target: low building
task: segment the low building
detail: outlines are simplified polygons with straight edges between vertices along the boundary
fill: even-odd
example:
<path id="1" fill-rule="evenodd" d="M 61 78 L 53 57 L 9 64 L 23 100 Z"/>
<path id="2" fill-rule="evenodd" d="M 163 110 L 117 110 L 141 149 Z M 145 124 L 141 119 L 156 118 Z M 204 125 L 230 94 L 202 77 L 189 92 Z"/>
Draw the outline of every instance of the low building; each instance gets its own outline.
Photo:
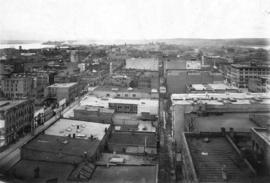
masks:
<path id="1" fill-rule="evenodd" d="M 47 135 L 59 136 L 76 138 L 81 139 L 86 139 L 84 140 L 91 139 L 96 139 L 102 142 L 102 141 L 106 141 L 107 136 L 110 131 L 110 124 L 104 124 L 92 122 L 75 120 L 67 119 L 60 119 L 46 130 L 45 133 Z"/>
<path id="2" fill-rule="evenodd" d="M 158 113 L 158 100 L 156 99 L 135 99 L 115 98 L 99 98 L 93 95 L 89 95 L 87 96 L 81 100 L 80 104 L 83 105 L 92 106 L 96 106 L 106 108 L 114 109 L 116 113 L 134 113 L 140 116 L 144 113 L 146 114 L 146 113 L 150 115 L 157 115 Z"/>
<path id="3" fill-rule="evenodd" d="M 7 145 L 16 140 L 25 132 L 30 131 L 34 118 L 34 106 L 33 101 L 29 100 L 14 100 L 10 101 L 0 101 L 0 147 L 3 146 Z"/>
<path id="4" fill-rule="evenodd" d="M 157 138 L 155 133 L 147 132 L 134 132 L 120 131 L 116 131 L 112 133 L 111 137 L 108 142 L 108 150 L 111 152 L 123 153 L 130 154 L 144 154 L 155 155 L 157 152 Z"/>
<path id="5" fill-rule="evenodd" d="M 76 98 L 78 96 L 78 92 L 77 83 L 75 82 L 73 83 L 58 83 L 51 85 L 46 88 L 44 93 L 45 97 L 49 98 L 53 98 L 57 100 L 58 101 L 65 98 L 67 103 L 69 103 L 75 100 L 75 96 Z"/>
<path id="6" fill-rule="evenodd" d="M 219 84 L 192 84 L 187 86 L 187 93 L 219 93 L 224 93 L 226 92 L 235 93 L 239 92 L 239 89 L 237 87 L 226 85 L 228 84 L 221 83 L 217 83 Z"/>
<path id="7" fill-rule="evenodd" d="M 91 182 L 92 183 L 99 183 L 103 182 L 118 183 L 130 182 L 135 183 L 157 183 L 158 181 L 158 167 L 154 165 L 142 166 L 136 166 L 129 165 L 125 166 L 108 166 L 110 167 L 102 166 L 97 166 L 97 167 L 92 177 Z"/>
<path id="8" fill-rule="evenodd" d="M 243 158 L 240 151 L 227 134 L 219 133 L 183 133 L 183 141 L 182 156 L 183 164 L 182 169 L 185 182 L 199 183 L 200 182 L 250 182 L 255 179 L 256 172 L 246 159 Z"/>
<path id="9" fill-rule="evenodd" d="M 252 125 L 257 126 L 256 124 L 249 120 L 249 113 L 270 113 L 270 100 L 269 96 L 265 93 L 193 93 L 187 94 L 172 94 L 171 97 L 172 106 L 171 108 L 174 133 L 173 134 L 177 144 L 177 147 L 180 148 L 182 138 L 181 134 L 188 129 L 189 132 L 192 129 L 203 129 L 207 130 L 207 128 L 212 129 L 210 128 L 216 129 L 222 126 L 236 128 L 240 129 L 241 127 L 244 131 L 248 130 L 244 125 L 252 127 Z M 202 117 L 192 119 L 192 114 L 195 114 Z M 235 121 L 238 120 L 244 122 L 243 125 L 240 123 Z M 215 123 L 215 119 L 219 121 Z M 209 125 L 212 121 L 213 124 Z M 241 114 L 239 113 L 247 113 L 245 114 Z M 216 115 L 222 115 L 220 116 L 214 116 Z M 191 117 L 187 116 L 191 115 Z"/>
<path id="10" fill-rule="evenodd" d="M 121 98 L 141 99 L 145 98 L 150 99 L 150 98 L 157 99 L 159 95 L 158 94 L 157 90 L 146 89 L 128 88 L 115 87 L 107 86 L 101 86 L 103 87 L 98 87 L 95 89 L 94 89 L 93 93 L 96 97 L 100 97 Z"/>
<path id="11" fill-rule="evenodd" d="M 269 124 L 267 128 L 252 128 L 251 130 L 252 148 L 253 153 L 256 160 L 259 163 L 260 167 L 260 171 L 264 171 L 266 174 L 270 175 L 270 131 Z"/>
<path id="12" fill-rule="evenodd" d="M 86 121 L 90 121 L 104 123 L 112 123 L 112 119 L 114 114 L 114 110 L 112 109 L 108 109 L 99 107 L 91 106 L 79 106 L 78 108 L 74 109 L 74 119 L 79 120 Z"/>

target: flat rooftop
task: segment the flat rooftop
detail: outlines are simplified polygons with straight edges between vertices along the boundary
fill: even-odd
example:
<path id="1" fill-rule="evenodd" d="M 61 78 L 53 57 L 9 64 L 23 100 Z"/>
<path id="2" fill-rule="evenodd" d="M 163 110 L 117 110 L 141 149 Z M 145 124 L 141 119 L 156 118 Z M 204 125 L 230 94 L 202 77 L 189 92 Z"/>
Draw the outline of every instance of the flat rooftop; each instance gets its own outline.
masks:
<path id="1" fill-rule="evenodd" d="M 156 147 L 156 138 L 155 133 L 145 132 L 147 133 L 139 132 L 114 132 L 113 134 L 112 132 L 111 138 L 110 138 L 108 143 L 113 144 L 120 144 L 134 146 L 143 146 L 146 144 L 147 147 Z"/>
<path id="2" fill-rule="evenodd" d="M 219 132 L 222 127 L 223 127 L 227 130 L 229 130 L 229 128 L 233 128 L 235 132 L 236 131 L 245 132 L 249 132 L 252 127 L 257 127 L 257 125 L 251 121 L 250 121 L 248 113 L 225 113 L 221 115 L 197 116 L 196 116 L 194 121 L 195 131 L 214 132 Z"/>
<path id="3" fill-rule="evenodd" d="M 71 136 L 76 133 L 76 138 L 85 139 L 90 139 L 88 138 L 92 136 L 91 135 L 95 138 L 99 140 L 102 140 L 105 134 L 105 128 L 109 129 L 110 125 L 111 124 L 105 124 L 90 122 L 76 120 L 66 119 L 60 119 L 51 126 L 45 131 L 45 134 L 50 135 L 66 137 L 70 134 Z M 78 128 L 79 125 L 79 130 Z"/>
<path id="4" fill-rule="evenodd" d="M 226 166 L 225 170 L 228 178 L 227 182 L 248 182 L 253 175 L 247 164 L 243 161 L 239 155 L 227 139 L 223 136 L 212 136 L 204 134 L 205 135 L 199 134 L 189 134 L 185 133 L 186 139 L 193 163 L 197 176 L 200 182 L 224 182 L 222 175 L 222 167 Z M 209 138 L 209 142 L 204 142 L 204 138 Z"/>
<path id="5" fill-rule="evenodd" d="M 104 166 L 97 166 L 91 180 L 91 183 L 106 183 L 104 182 L 117 183 L 156 183 L 157 181 L 157 166 L 112 166 L 108 167 Z"/>
<path id="6" fill-rule="evenodd" d="M 270 147 L 270 133 L 267 129 L 263 128 L 253 128 L 252 130 L 256 132 L 254 133 L 257 133 Z"/>
<path id="7" fill-rule="evenodd" d="M 0 111 L 5 111 L 9 109 L 14 107 L 15 106 L 27 101 L 28 100 L 6 100 L 4 101 L 0 101 Z"/>
<path id="8" fill-rule="evenodd" d="M 97 91 L 103 91 L 118 92 L 136 92 L 147 93 L 151 93 L 151 89 L 146 89 L 148 88 L 143 89 L 135 88 L 117 87 L 113 86 L 100 86 L 96 88 L 95 87 L 94 92 Z"/>
<path id="9" fill-rule="evenodd" d="M 185 105 L 189 105 L 195 102 L 200 102 L 208 104 L 212 104 L 209 102 L 215 102 L 216 105 L 220 104 L 221 105 L 222 105 L 227 102 L 234 104 L 250 104 L 257 103 L 266 104 L 270 104 L 270 97 L 269 93 L 227 93 L 209 93 L 205 92 L 207 93 L 196 93 L 176 94 L 172 94 L 171 96 L 171 100 L 174 106 L 176 104 Z"/>
<path id="10" fill-rule="evenodd" d="M 70 164 L 60 163 L 50 162 L 40 161 L 24 160 L 20 160 L 18 163 L 9 170 L 10 173 L 15 176 L 19 178 L 18 179 L 28 183 L 43 183 L 47 181 L 48 180 L 56 178 L 58 179 L 58 182 L 66 182 L 69 175 L 72 171 L 74 168 L 74 166 Z M 38 166 L 40 170 L 40 177 L 38 178 L 34 178 L 34 171 L 37 167 Z"/>
<path id="11" fill-rule="evenodd" d="M 120 158 L 124 159 L 124 161 L 120 163 L 119 161 L 117 164 L 126 165 L 154 165 L 158 163 L 151 157 L 143 156 L 132 155 L 124 154 L 105 153 L 104 154 L 103 152 L 100 158 L 96 163 L 98 165 L 107 165 L 109 162 L 112 165 L 116 165 L 116 164 L 111 162 L 112 159 L 115 158 Z"/>
<path id="12" fill-rule="evenodd" d="M 48 86 L 49 87 L 62 88 L 68 88 L 73 86 L 77 84 L 76 82 L 71 82 L 73 83 L 56 83 L 52 85 Z"/>
<path id="13" fill-rule="evenodd" d="M 48 135 L 39 135 L 39 136 L 35 138 L 25 145 L 22 147 L 25 149 L 41 151 L 42 152 L 59 153 L 78 156 L 83 155 L 86 151 L 89 157 L 94 155 L 100 143 L 100 140 L 88 140 L 72 138 L 58 136 Z"/>
<path id="14" fill-rule="evenodd" d="M 80 105 L 81 105 L 97 106 L 107 108 L 109 107 L 109 103 L 127 104 L 131 104 L 143 106 L 147 106 L 149 107 L 153 106 L 158 107 L 158 100 L 156 99 L 129 99 L 111 98 L 99 98 L 93 95 L 88 95 L 81 100 Z"/>
<path id="15" fill-rule="evenodd" d="M 100 111 L 102 113 L 109 113 L 113 114 L 114 112 L 114 110 L 113 109 L 109 109 L 96 106 L 79 106 L 73 110 L 83 110 L 91 112 L 96 112 Z"/>

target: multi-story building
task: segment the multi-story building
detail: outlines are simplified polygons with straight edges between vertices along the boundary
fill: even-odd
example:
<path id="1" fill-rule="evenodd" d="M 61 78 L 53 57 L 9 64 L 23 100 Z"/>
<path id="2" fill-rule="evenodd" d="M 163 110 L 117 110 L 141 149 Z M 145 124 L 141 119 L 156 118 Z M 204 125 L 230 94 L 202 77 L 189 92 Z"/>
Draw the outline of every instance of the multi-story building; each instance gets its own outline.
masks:
<path id="1" fill-rule="evenodd" d="M 247 65 L 241 64 L 232 64 L 230 67 L 230 72 L 228 76 L 228 81 L 240 88 L 247 88 L 248 86 L 248 81 L 250 78 L 265 77 L 269 77 L 270 75 L 270 65 L 257 65 L 251 64 Z"/>
<path id="2" fill-rule="evenodd" d="M 251 92 L 269 92 L 270 90 L 270 77 L 260 77 L 256 78 L 250 78 L 248 81 L 248 90 Z"/>
<path id="3" fill-rule="evenodd" d="M 76 98 L 78 96 L 78 92 L 77 83 L 75 82 L 73 83 L 56 83 L 52 85 L 51 85 L 46 88 L 44 93 L 45 97 L 49 98 L 53 98 L 58 100 L 56 101 L 60 101 L 60 100 L 65 98 L 67 103 L 69 103 L 75 100 L 75 96 Z"/>
<path id="4" fill-rule="evenodd" d="M 15 140 L 26 131 L 30 130 L 31 126 L 32 121 L 33 123 L 34 113 L 34 106 L 32 101 L 30 100 L 14 100 L 12 101 L 0 101 L 0 146 L 8 145 L 9 144 Z"/>
<path id="5" fill-rule="evenodd" d="M 33 92 L 33 84 L 32 79 L 30 76 L 20 75 L 15 74 L 15 75 L 10 76 L 12 77 L 3 78 L 1 82 L 2 86 L 2 90 L 4 94 L 7 98 L 18 99 L 26 98 L 31 96 Z"/>

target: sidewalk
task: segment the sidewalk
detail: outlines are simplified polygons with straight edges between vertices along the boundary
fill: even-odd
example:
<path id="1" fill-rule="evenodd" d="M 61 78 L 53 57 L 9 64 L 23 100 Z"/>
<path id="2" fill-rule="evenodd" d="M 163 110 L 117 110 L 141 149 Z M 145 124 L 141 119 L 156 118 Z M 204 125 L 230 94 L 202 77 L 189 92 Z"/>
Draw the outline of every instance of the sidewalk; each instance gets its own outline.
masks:
<path id="1" fill-rule="evenodd" d="M 33 135 L 30 133 L 23 137 L 19 139 L 20 140 L 13 144 L 11 144 L 9 145 L 6 150 L 2 151 L 0 154 L 0 170 L 7 170 L 20 160 L 20 149 L 23 145 L 27 143 L 37 135 L 46 129 L 56 121 L 60 118 L 60 116 L 69 110 L 77 104 L 78 104 L 79 100 L 74 102 L 70 105 L 65 108 L 61 113 L 61 114 L 57 114 L 47 121 L 42 125 L 34 129 L 34 135 Z"/>

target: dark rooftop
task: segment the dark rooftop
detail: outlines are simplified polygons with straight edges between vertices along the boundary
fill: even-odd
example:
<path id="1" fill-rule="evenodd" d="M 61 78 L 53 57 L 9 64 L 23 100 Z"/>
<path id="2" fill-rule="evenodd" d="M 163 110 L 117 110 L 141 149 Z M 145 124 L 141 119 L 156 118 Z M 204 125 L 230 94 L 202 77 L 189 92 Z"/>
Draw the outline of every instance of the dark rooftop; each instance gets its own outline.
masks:
<path id="1" fill-rule="evenodd" d="M 74 155 L 78 156 L 83 155 L 86 151 L 89 156 L 93 156 L 95 153 L 97 148 L 98 148 L 100 141 L 98 140 L 94 140 L 86 139 L 88 140 L 83 139 L 79 139 L 66 137 L 49 135 L 39 135 L 39 136 L 31 141 L 27 144 L 23 146 L 23 148 L 46 152 L 56 153 L 60 152 L 64 154 L 70 155 Z"/>
<path id="2" fill-rule="evenodd" d="M 0 101 L 0 111 L 5 111 L 15 106 L 27 101 L 28 100 L 6 100 L 4 101 Z"/>
<path id="3" fill-rule="evenodd" d="M 147 147 L 156 147 L 156 138 L 155 133 L 147 132 L 146 133 L 140 132 L 114 132 L 111 137 L 109 141 L 110 144 L 119 144 L 137 146 L 144 146 L 146 140 Z"/>
<path id="4" fill-rule="evenodd" d="M 111 166 L 108 168 L 104 166 L 97 166 L 97 167 L 92 177 L 91 182 L 92 183 L 143 183 L 155 183 L 157 182 L 156 177 L 157 179 L 156 173 L 157 175 L 157 167 L 155 166 Z"/>
<path id="5" fill-rule="evenodd" d="M 225 136 L 212 136 L 205 134 L 206 135 L 200 134 L 190 134 L 186 133 L 185 135 L 189 149 L 194 165 L 195 170 L 198 178 L 200 182 L 224 182 L 222 175 L 222 167 L 226 166 L 224 169 L 227 175 L 227 182 L 246 182 L 253 176 L 252 172 L 244 161 L 239 155 L 234 148 L 231 143 L 227 140 Z M 206 137 L 210 140 L 207 142 L 203 142 Z"/>

